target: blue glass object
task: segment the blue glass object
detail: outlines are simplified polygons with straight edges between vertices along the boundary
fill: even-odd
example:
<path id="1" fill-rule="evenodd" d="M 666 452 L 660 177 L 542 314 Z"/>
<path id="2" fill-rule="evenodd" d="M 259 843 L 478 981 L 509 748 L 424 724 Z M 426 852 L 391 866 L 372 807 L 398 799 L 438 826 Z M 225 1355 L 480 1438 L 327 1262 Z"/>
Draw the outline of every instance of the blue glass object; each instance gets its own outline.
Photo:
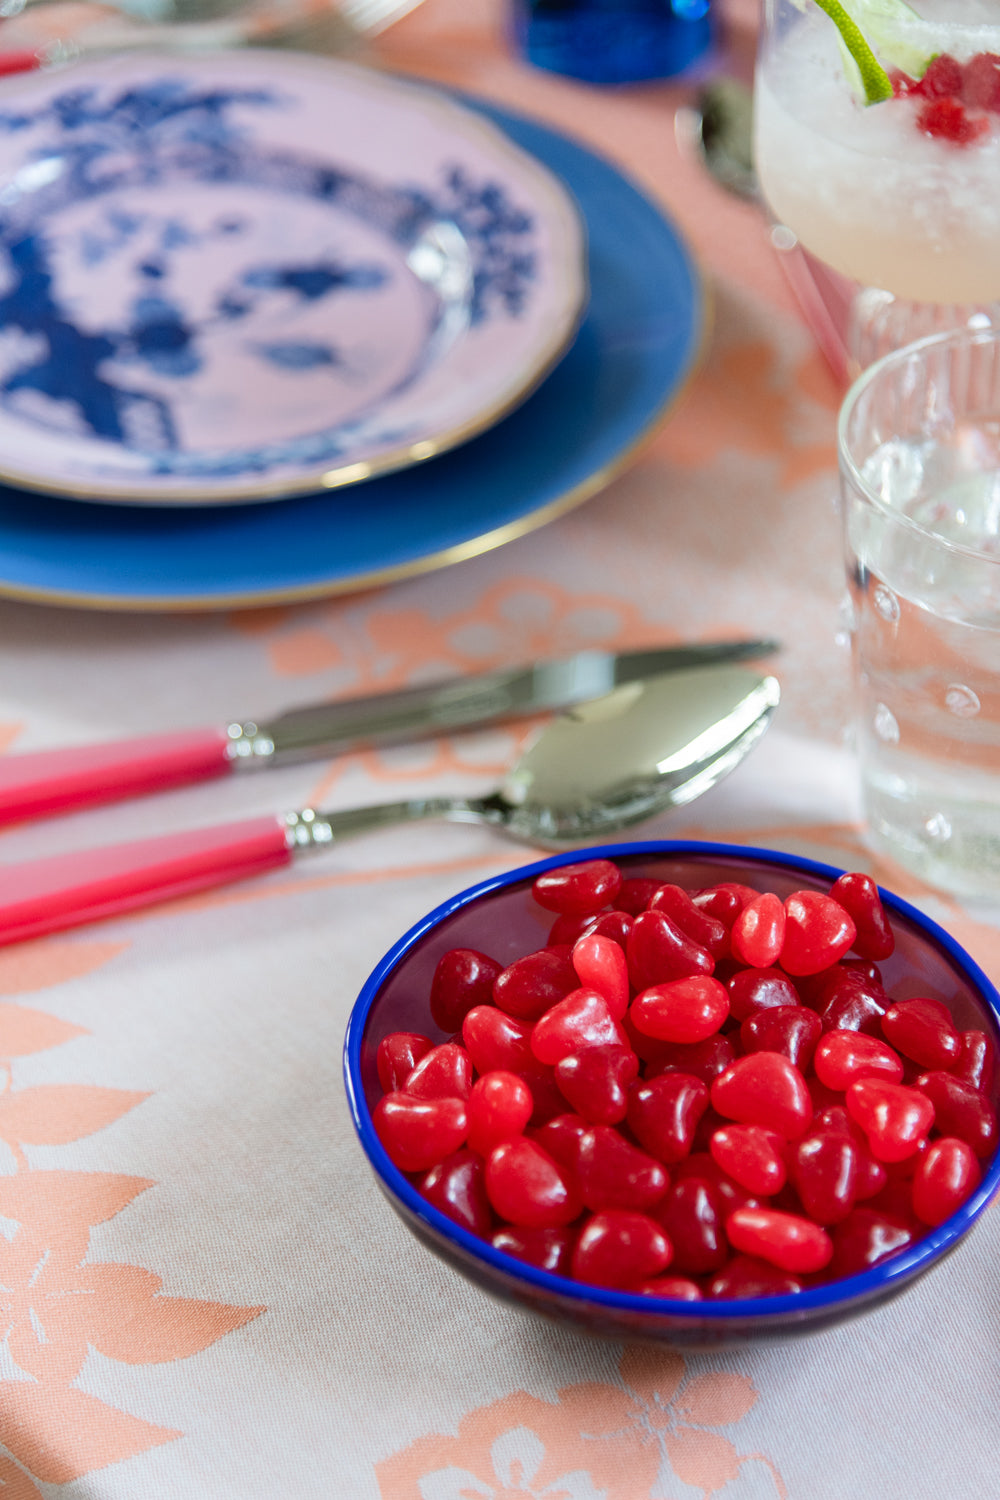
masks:
<path id="1" fill-rule="evenodd" d="M 516 0 L 514 25 L 517 44 L 526 58 L 535 66 L 597 84 L 615 84 L 669 77 L 682 72 L 704 53 L 713 39 L 710 0 Z"/>

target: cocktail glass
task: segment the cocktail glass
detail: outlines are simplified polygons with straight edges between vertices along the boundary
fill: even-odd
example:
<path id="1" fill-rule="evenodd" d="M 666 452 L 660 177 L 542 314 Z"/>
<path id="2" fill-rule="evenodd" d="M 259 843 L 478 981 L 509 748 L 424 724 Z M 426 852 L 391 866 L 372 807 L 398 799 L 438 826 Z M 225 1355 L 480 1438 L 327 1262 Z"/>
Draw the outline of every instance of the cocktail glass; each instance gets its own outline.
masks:
<path id="1" fill-rule="evenodd" d="M 846 337 L 853 373 L 912 340 L 955 327 L 1000 325 L 1000 10 L 997 0 L 916 0 L 920 15 L 900 0 L 766 0 L 755 84 L 755 161 L 761 184 L 774 215 L 814 257 L 857 284 Z"/>

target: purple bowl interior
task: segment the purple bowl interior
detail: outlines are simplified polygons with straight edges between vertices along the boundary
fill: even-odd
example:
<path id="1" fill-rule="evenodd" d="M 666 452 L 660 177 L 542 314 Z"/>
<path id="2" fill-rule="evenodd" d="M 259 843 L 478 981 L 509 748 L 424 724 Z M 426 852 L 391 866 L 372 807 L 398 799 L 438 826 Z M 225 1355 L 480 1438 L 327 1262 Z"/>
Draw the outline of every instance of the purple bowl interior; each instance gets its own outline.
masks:
<path id="1" fill-rule="evenodd" d="M 706 1334 L 706 1347 L 776 1335 L 780 1337 L 829 1325 L 897 1294 L 950 1251 L 966 1233 L 1000 1186 L 1000 1162 L 984 1163 L 984 1179 L 976 1193 L 953 1217 L 895 1258 L 858 1275 L 789 1296 L 740 1301 L 681 1304 L 570 1283 L 510 1259 L 458 1228 L 419 1197 L 415 1185 L 389 1163 L 374 1133 L 369 1114 L 382 1096 L 375 1063 L 379 1042 L 394 1031 L 420 1031 L 436 1042 L 448 1039 L 430 1020 L 430 984 L 440 957 L 454 946 L 476 948 L 505 964 L 544 945 L 554 917 L 537 906 L 530 891 L 540 869 L 594 857 L 614 858 L 627 877 L 652 877 L 693 891 L 731 880 L 784 896 L 801 889 L 827 891 L 840 870 L 769 851 L 721 845 L 677 843 L 617 846 L 579 851 L 510 872 L 461 893 L 429 916 L 396 944 L 372 975 L 359 1000 L 348 1031 L 345 1066 L 356 1126 L 384 1191 L 418 1236 L 482 1286 L 551 1316 L 566 1317 L 609 1336 L 674 1336 L 688 1324 Z M 1000 995 L 964 950 L 932 921 L 900 899 L 882 891 L 896 938 L 895 953 L 879 965 L 890 996 L 899 999 L 926 993 L 947 1003 L 959 1028 L 984 1030 L 1000 1052 Z M 1000 1078 L 992 1091 L 997 1106 Z"/>

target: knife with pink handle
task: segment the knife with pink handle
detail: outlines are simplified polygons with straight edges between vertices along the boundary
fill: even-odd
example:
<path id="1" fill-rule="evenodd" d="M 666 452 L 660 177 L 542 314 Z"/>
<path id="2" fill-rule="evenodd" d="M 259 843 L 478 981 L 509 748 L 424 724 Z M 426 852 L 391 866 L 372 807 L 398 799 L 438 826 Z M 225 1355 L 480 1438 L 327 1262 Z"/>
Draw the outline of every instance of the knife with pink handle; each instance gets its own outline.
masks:
<path id="1" fill-rule="evenodd" d="M 345 749 L 441 735 L 550 710 L 561 710 L 611 691 L 616 686 L 673 670 L 760 657 L 778 649 L 771 640 L 736 640 L 677 645 L 618 653 L 594 651 L 386 693 L 295 708 L 267 722 L 249 720 L 209 729 L 163 734 L 71 748 L 0 756 L 0 826 L 238 772 L 334 754 Z"/>

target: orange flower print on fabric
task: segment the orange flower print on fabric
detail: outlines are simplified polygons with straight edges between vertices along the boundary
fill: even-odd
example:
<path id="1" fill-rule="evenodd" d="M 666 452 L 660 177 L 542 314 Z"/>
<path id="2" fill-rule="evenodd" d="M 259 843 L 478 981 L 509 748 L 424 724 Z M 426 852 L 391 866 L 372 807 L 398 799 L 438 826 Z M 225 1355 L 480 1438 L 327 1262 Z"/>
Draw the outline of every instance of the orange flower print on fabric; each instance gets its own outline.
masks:
<path id="1" fill-rule="evenodd" d="M 154 1184 L 148 1179 L 115 1173 L 31 1168 L 25 1147 L 62 1146 L 104 1129 L 148 1097 L 141 1092 L 79 1084 L 16 1087 L 16 1060 L 84 1035 L 83 1029 L 38 1010 L 3 1000 L 0 1004 L 0 1139 L 14 1168 L 0 1176 L 0 1339 L 4 1372 L 0 1379 L 0 1488 L 0 1500 L 24 1500 L 41 1495 L 35 1483 L 60 1484 L 181 1437 L 182 1433 L 121 1411 L 85 1391 L 85 1365 L 90 1351 L 126 1364 L 151 1364 L 190 1357 L 265 1310 L 162 1294 L 161 1276 L 139 1266 L 87 1259 L 92 1229 L 114 1217 Z M 31 945 L 0 969 L 0 992 L 11 993 L 19 972 L 25 988 L 36 989 L 85 973 L 115 955 L 121 945 L 56 943 Z"/>
<path id="2" fill-rule="evenodd" d="M 519 1391 L 465 1415 L 456 1435 L 423 1437 L 375 1467 L 382 1500 L 649 1500 L 670 1494 L 670 1480 L 695 1488 L 705 1500 L 725 1489 L 736 1500 L 743 1470 L 754 1465 L 754 1496 L 770 1493 L 777 1500 L 787 1500 L 787 1489 L 772 1462 L 763 1455 L 741 1453 L 719 1429 L 740 1422 L 758 1397 L 746 1376 L 718 1370 L 688 1378 L 685 1362 L 678 1354 L 626 1347 L 620 1363 L 621 1385 L 587 1382 L 561 1389 L 552 1403 Z"/>

